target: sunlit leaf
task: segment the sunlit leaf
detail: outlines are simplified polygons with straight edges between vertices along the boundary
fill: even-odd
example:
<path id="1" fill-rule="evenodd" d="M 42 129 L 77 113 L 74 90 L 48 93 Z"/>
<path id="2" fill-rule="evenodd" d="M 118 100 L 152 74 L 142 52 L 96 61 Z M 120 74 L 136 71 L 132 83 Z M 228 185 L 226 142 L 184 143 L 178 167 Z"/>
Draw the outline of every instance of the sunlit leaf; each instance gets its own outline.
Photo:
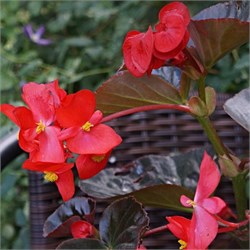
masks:
<path id="1" fill-rule="evenodd" d="M 192 40 L 190 44 L 191 48 L 194 47 L 202 63 L 205 67 L 207 69 L 211 68 L 215 63 L 227 53 L 240 46 L 247 42 L 249 39 L 249 3 L 245 2 L 241 4 L 235 1 L 231 1 L 230 3 L 227 2 L 218 4 L 204 10 L 195 16 L 193 18 L 189 26 L 190 35 Z M 191 54 L 192 54 L 192 49 L 189 49 Z"/>
<path id="2" fill-rule="evenodd" d="M 156 104 L 181 104 L 182 101 L 177 89 L 167 82 L 162 79 L 158 77 L 153 75 L 150 77 L 145 76 L 143 77 L 137 78 L 132 75 L 127 71 L 122 71 L 113 76 L 97 89 L 96 95 L 97 105 L 97 109 L 99 109 L 106 114 L 108 113 L 112 113 L 131 108 L 140 106 Z"/>
<path id="3" fill-rule="evenodd" d="M 226 101 L 224 105 L 224 110 L 239 124 L 247 130 L 250 131 L 250 122 L 249 124 L 250 118 L 250 106 L 249 102 L 250 98 L 250 88 L 246 88 L 248 89 L 245 89 L 240 92 L 233 97 Z"/>

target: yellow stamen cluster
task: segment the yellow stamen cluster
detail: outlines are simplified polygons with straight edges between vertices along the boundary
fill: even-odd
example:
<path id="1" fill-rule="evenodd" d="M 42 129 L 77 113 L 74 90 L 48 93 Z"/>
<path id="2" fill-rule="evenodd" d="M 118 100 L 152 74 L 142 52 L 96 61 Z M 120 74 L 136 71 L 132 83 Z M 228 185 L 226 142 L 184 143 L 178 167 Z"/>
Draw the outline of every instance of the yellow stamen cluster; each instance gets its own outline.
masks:
<path id="1" fill-rule="evenodd" d="M 57 181 L 58 177 L 58 175 L 56 173 L 52 172 L 44 172 L 44 179 L 50 182 L 54 182 Z"/>
<path id="2" fill-rule="evenodd" d="M 95 126 L 94 125 L 88 121 L 82 126 L 82 129 L 87 132 L 89 132 L 91 127 Z"/>
<path id="3" fill-rule="evenodd" d="M 36 123 L 37 127 L 36 129 L 36 133 L 38 134 L 44 131 L 46 127 L 44 123 L 43 124 L 42 120 L 40 120 L 39 123 Z"/>
<path id="4" fill-rule="evenodd" d="M 187 204 L 193 206 L 191 207 L 195 207 L 196 203 L 192 200 L 188 200 L 187 203 Z"/>
<path id="5" fill-rule="evenodd" d="M 103 155 L 93 155 L 91 158 L 93 161 L 98 163 L 104 160 L 105 156 L 105 154 Z"/>
<path id="6" fill-rule="evenodd" d="M 185 249 L 187 247 L 187 243 L 185 241 L 181 240 L 178 241 L 178 242 L 181 246 L 180 245 L 179 249 Z"/>

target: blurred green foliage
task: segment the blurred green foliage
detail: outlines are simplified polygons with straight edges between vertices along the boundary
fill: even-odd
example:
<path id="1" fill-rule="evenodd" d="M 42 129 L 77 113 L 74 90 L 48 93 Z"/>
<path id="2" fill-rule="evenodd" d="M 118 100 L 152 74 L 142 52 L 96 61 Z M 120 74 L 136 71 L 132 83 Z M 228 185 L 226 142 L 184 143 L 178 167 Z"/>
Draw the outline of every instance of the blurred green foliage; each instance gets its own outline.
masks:
<path id="1" fill-rule="evenodd" d="M 154 25 L 158 18 L 158 11 L 167 3 L 162 1 L 55 1 L 1 1 L 1 18 L 0 22 L 1 32 L 1 46 L 0 50 L 1 62 L 1 80 L 0 78 L 1 103 L 21 104 L 21 85 L 27 82 L 46 82 L 59 78 L 60 85 L 70 93 L 82 88 L 95 89 L 118 69 L 122 62 L 122 53 L 121 48 L 123 40 L 127 32 L 136 29 L 144 32 L 150 25 Z M 20 168 L 25 156 L 21 156 L 14 161 L 2 172 L 1 191 L 1 228 L 2 232 L 1 249 L 28 249 L 28 228 L 27 211 L 28 205 L 27 182 L 27 173 Z M 223 92 L 228 91 L 236 92 L 248 84 L 248 67 L 249 63 L 248 52 L 248 46 L 246 45 L 223 58 L 215 67 L 208 78 L 208 82 L 218 90 Z M 28 39 L 23 32 L 23 27 L 28 24 L 32 24 L 34 29 L 43 24 L 46 28 L 44 37 L 54 41 L 50 46 L 39 46 Z M 204 8 L 219 1 L 186 1 L 185 3 L 190 9 L 192 15 Z M 1 123 L 0 137 L 15 126 L 1 114 L 0 125 Z"/>
<path id="2" fill-rule="evenodd" d="M 21 165 L 25 158 L 25 154 L 23 154 L 18 157 L 2 171 L 1 176 L 1 249 L 29 249 L 29 218 L 28 187 L 28 179 L 27 174 L 25 170 L 21 169 Z"/>

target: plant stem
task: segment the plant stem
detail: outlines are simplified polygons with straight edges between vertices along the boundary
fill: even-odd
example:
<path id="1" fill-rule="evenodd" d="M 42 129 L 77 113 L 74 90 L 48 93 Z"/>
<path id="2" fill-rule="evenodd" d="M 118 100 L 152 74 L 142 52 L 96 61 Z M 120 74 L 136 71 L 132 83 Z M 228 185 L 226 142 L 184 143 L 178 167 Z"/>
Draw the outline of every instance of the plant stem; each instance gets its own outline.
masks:
<path id="1" fill-rule="evenodd" d="M 246 197 L 246 173 L 244 172 L 245 173 L 240 173 L 236 176 L 232 178 L 233 187 L 235 199 L 236 207 L 238 214 L 238 220 L 240 221 L 244 219 L 245 219 L 245 212 L 248 208 L 248 205 Z"/>
<path id="2" fill-rule="evenodd" d="M 158 104 L 156 105 L 149 105 L 137 107 L 125 110 L 111 114 L 103 118 L 101 122 L 107 122 L 114 119 L 127 115 L 139 112 L 153 110 L 168 109 L 173 110 L 177 110 L 185 112 L 190 113 L 190 109 L 189 107 L 184 105 L 168 104 Z"/>
<path id="3" fill-rule="evenodd" d="M 158 227 L 150 230 L 146 232 L 145 233 L 143 236 L 144 237 L 146 237 L 155 233 L 158 233 L 164 231 L 168 229 L 168 226 L 167 225 L 163 225 L 165 226 Z"/>
<path id="4" fill-rule="evenodd" d="M 223 155 L 228 155 L 228 151 L 222 142 L 217 133 L 214 127 L 209 118 L 210 117 L 196 117 L 199 122 L 203 128 L 207 135 L 215 150 L 217 154 L 222 156 Z"/>
<path id="5" fill-rule="evenodd" d="M 236 171 L 235 169 L 237 176 L 232 177 L 233 189 L 238 217 L 239 220 L 243 220 L 245 217 L 245 210 L 247 209 L 246 182 L 245 174 L 239 172 L 237 168 Z M 221 156 L 226 155 L 229 159 L 231 158 L 228 151 L 222 142 L 218 135 L 209 118 L 210 117 L 197 117 L 197 119 L 202 126 L 207 135 L 215 150 L 218 155 Z M 228 169 L 230 172 L 229 168 Z"/>
<path id="6" fill-rule="evenodd" d="M 198 82 L 198 90 L 199 96 L 204 103 L 206 104 L 206 100 L 205 87 L 205 77 L 201 77 Z"/>

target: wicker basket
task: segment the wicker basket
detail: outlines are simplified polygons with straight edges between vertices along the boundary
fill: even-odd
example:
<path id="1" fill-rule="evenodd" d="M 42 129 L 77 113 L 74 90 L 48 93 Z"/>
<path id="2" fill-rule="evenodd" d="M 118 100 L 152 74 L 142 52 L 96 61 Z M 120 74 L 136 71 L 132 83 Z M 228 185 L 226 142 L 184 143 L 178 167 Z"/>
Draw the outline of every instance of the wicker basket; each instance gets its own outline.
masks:
<path id="1" fill-rule="evenodd" d="M 137 113 L 129 116 L 122 117 L 109 123 L 123 139 L 123 143 L 112 152 L 116 160 L 115 167 L 119 167 L 141 156 L 148 154 L 163 154 L 167 155 L 171 152 L 178 151 L 184 152 L 193 148 L 197 148 L 210 145 L 206 136 L 201 127 L 194 118 L 187 114 L 177 111 L 159 110 L 161 111 L 153 111 Z M 31 249 L 54 249 L 62 239 L 45 238 L 42 236 L 43 224 L 46 219 L 58 206 L 61 199 L 56 187 L 53 183 L 44 184 L 42 175 L 30 171 L 29 176 L 30 212 L 31 238 Z M 217 108 L 212 117 L 216 129 L 219 135 L 227 146 L 238 155 L 248 155 L 249 143 L 248 133 L 234 122 L 224 111 L 222 106 L 229 95 L 219 94 L 217 100 Z M 176 238 L 168 232 L 164 232 L 145 238 L 143 244 L 149 249 L 173 249 L 180 248 Z M 166 224 L 165 216 L 176 215 L 176 212 L 158 209 L 147 208 L 151 221 L 149 226 L 154 227 Z M 234 208 L 234 200 L 231 186 L 229 180 L 223 179 L 218 189 L 217 195 L 223 198 L 229 204 L 231 208 Z M 221 238 L 230 244 L 226 248 L 235 248 L 235 245 L 231 244 L 227 235 L 220 235 L 219 240 L 214 243 L 213 248 L 220 248 Z M 96 224 L 103 209 L 107 204 L 98 201 L 97 206 Z"/>

